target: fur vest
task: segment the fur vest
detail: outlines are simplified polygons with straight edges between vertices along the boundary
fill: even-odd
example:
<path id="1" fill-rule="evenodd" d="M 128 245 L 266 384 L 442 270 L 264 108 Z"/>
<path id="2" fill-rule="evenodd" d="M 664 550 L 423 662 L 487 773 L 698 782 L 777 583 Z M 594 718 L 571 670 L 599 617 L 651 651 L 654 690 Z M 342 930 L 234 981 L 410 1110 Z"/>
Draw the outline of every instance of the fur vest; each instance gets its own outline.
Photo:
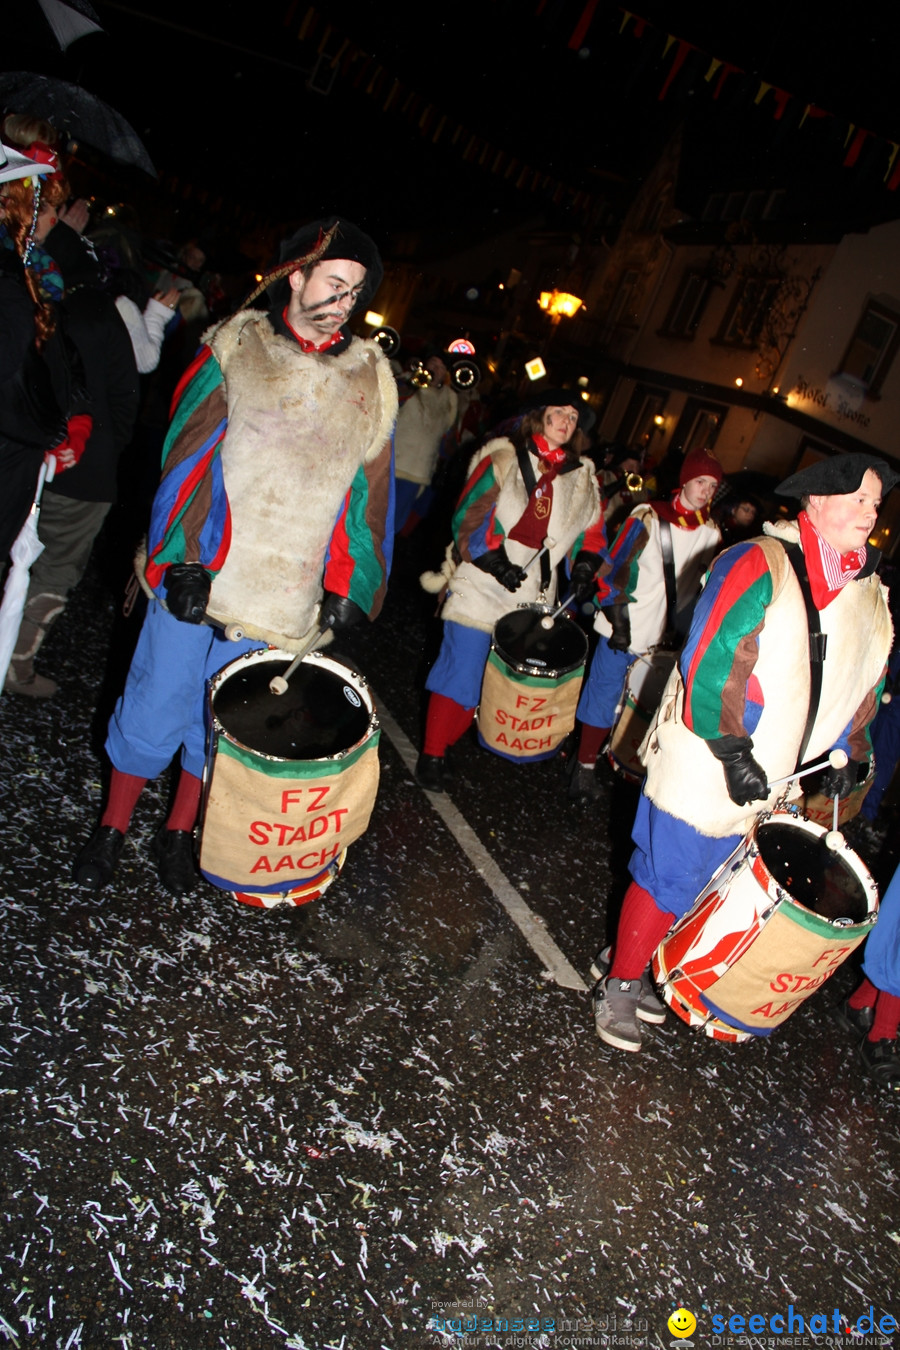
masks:
<path id="1" fill-rule="evenodd" d="M 530 565 L 525 579 L 514 593 L 508 591 L 493 577 L 468 561 L 462 562 L 453 574 L 441 618 L 489 632 L 503 615 L 523 604 L 541 602 L 552 604 L 556 596 L 556 566 L 568 555 L 581 534 L 599 519 L 601 511 L 600 495 L 594 468 L 589 460 L 582 459 L 578 467 L 554 478 L 552 503 L 547 533 L 553 540 L 549 553 L 551 580 L 546 594 L 541 592 L 541 569 L 539 560 Z M 511 561 L 521 567 L 530 563 L 536 551 L 508 538 L 509 531 L 515 527 L 526 509 L 528 497 L 518 466 L 514 446 L 507 438 L 491 440 L 475 457 L 470 468 L 470 478 L 483 458 L 492 458 L 495 478 L 500 487 L 495 509 L 495 521 L 507 535 L 505 549 Z"/>
<path id="2" fill-rule="evenodd" d="M 753 755 L 771 782 L 794 772 L 809 709 L 810 681 L 807 616 L 800 588 L 780 538 L 789 543 L 800 540 L 796 521 L 764 526 L 768 537 L 753 541 L 764 550 L 774 589 L 758 639 L 758 658 L 753 672 L 761 688 L 765 704 L 753 737 Z M 722 767 L 705 742 L 683 724 L 683 684 L 676 666 L 665 689 L 657 716 L 642 750 L 647 772 L 645 794 L 666 813 L 685 821 L 702 834 L 717 837 L 746 833 L 761 810 L 769 809 L 786 789 L 774 788 L 766 801 L 738 807 L 728 796 Z M 878 682 L 891 648 L 892 630 L 884 586 L 875 574 L 849 582 L 820 615 L 821 629 L 828 635 L 820 702 L 805 757 L 807 762 L 823 758 L 834 746 Z M 788 797 L 800 796 L 802 785 L 790 784 Z"/>
<path id="3" fill-rule="evenodd" d="M 458 405 L 456 392 L 447 385 L 436 389 L 429 387 L 420 388 L 405 401 L 398 414 L 395 435 L 395 471 L 397 477 L 425 485 L 431 482 L 437 463 L 442 437 L 455 423 Z"/>
<path id="4" fill-rule="evenodd" d="M 632 600 L 628 605 L 631 633 L 630 651 L 642 654 L 660 642 L 667 627 L 667 598 L 660 538 L 660 520 L 649 504 L 640 504 L 630 514 L 630 518 L 639 520 L 648 534 L 648 540 L 638 560 L 638 574 Z M 719 547 L 720 535 L 717 525 L 710 521 L 691 530 L 672 525 L 670 529 L 676 585 L 676 614 L 692 603 L 699 592 L 703 575 Z M 594 627 L 599 634 L 609 637 L 613 629 L 605 615 L 599 610 L 594 619 Z"/>
<path id="5" fill-rule="evenodd" d="M 389 439 L 397 405 L 396 387 L 389 364 L 375 343 L 354 338 L 338 356 L 304 353 L 297 344 L 274 333 L 265 313 L 243 312 L 224 322 L 207 340 L 225 378 L 228 426 L 221 448 L 221 464 L 231 519 L 231 542 L 223 565 L 213 582 L 207 613 L 218 623 L 240 621 L 247 635 L 271 642 L 303 639 L 316 622 L 325 558 L 334 524 L 359 467 L 377 456 Z"/>

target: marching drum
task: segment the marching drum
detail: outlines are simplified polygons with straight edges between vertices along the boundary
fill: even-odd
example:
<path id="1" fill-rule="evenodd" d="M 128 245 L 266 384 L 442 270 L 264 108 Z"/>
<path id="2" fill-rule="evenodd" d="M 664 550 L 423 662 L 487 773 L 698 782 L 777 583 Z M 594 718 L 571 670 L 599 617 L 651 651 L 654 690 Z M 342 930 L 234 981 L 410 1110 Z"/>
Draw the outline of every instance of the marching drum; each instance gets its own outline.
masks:
<path id="1" fill-rule="evenodd" d="M 563 739 L 573 730 L 587 655 L 587 639 L 576 623 L 565 614 L 555 615 L 547 628 L 541 622 L 553 614 L 549 606 L 524 605 L 501 618 L 495 626 L 484 677 L 477 717 L 480 744 L 498 755 L 517 762 L 535 762 L 553 757 Z"/>
<path id="2" fill-rule="evenodd" d="M 629 666 L 607 753 L 610 764 L 631 782 L 642 782 L 646 772 L 639 756 L 639 750 L 649 730 L 658 709 L 666 683 L 677 659 L 677 653 L 673 651 L 653 651 L 639 657 Z"/>
<path id="3" fill-rule="evenodd" d="M 281 697 L 270 692 L 270 679 L 285 672 L 294 655 L 278 649 L 261 649 L 235 659 L 210 681 L 211 734 L 205 777 L 205 796 L 199 862 L 205 878 L 245 903 L 265 907 L 287 904 L 300 905 L 320 896 L 341 871 L 348 846 L 366 831 L 378 787 L 378 721 L 366 683 L 356 672 L 318 651 L 304 657 Z"/>
<path id="4" fill-rule="evenodd" d="M 763 814 L 692 907 L 658 947 L 652 966 L 666 1003 L 689 1025 L 700 1027 L 714 1039 L 735 1042 L 769 1034 L 832 975 L 871 930 L 877 917 L 878 897 L 876 885 L 859 857 L 845 845 L 833 851 L 824 842 L 826 830 L 789 809 Z"/>

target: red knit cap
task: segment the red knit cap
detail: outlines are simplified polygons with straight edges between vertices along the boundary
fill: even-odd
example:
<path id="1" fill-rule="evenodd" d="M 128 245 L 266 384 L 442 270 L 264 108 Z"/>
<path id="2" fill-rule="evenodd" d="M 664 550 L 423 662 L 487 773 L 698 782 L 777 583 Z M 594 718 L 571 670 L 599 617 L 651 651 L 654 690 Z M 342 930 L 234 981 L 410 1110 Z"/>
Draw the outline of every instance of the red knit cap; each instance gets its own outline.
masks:
<path id="1" fill-rule="evenodd" d="M 682 466 L 679 481 L 679 487 L 683 487 L 688 482 L 697 477 L 706 476 L 715 478 L 717 484 L 721 484 L 723 477 L 722 467 L 711 451 L 705 448 L 695 448 L 685 456 Z"/>

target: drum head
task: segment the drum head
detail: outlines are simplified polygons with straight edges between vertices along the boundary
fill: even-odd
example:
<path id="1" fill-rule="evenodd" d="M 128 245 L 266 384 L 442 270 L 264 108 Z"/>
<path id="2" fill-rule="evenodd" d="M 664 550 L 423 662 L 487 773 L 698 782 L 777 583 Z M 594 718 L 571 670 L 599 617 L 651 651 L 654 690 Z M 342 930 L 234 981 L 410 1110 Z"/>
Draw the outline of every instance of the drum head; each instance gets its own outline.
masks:
<path id="1" fill-rule="evenodd" d="M 512 668 L 537 675 L 563 674 L 575 669 L 586 661 L 587 641 L 580 628 L 564 614 L 555 619 L 550 629 L 543 627 L 541 621 L 551 612 L 539 606 L 520 608 L 505 615 L 497 623 L 494 630 L 494 646 Z"/>
<path id="2" fill-rule="evenodd" d="M 823 835 L 815 835 L 783 823 L 767 822 L 758 827 L 757 842 L 764 863 L 778 884 L 798 903 L 828 921 L 863 922 L 869 913 L 869 900 L 861 881 L 841 854 L 827 847 Z"/>
<path id="3" fill-rule="evenodd" d="M 280 696 L 272 693 L 268 685 L 274 675 L 283 675 L 291 661 L 280 656 L 272 659 L 240 664 L 213 694 L 213 711 L 224 732 L 240 744 L 256 752 L 288 760 L 306 760 L 332 757 L 350 749 L 364 739 L 370 722 L 370 709 L 355 687 L 351 671 L 328 670 L 319 661 L 305 660 L 290 678 L 287 691 Z"/>

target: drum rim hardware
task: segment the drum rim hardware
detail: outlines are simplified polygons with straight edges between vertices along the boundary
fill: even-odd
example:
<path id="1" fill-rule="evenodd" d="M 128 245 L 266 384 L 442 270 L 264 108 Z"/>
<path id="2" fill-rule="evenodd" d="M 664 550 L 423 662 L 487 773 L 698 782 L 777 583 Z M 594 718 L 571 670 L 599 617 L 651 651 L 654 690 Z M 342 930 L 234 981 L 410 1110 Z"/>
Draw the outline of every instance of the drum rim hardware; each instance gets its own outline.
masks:
<path id="1" fill-rule="evenodd" d="M 498 645 L 497 636 L 497 629 L 505 619 L 520 611 L 531 611 L 543 618 L 552 615 L 552 608 L 547 602 L 521 602 L 512 610 L 498 620 L 492 637 L 491 649 L 497 651 L 510 668 L 518 674 L 527 675 L 532 674 L 551 680 L 567 674 L 586 664 L 587 654 L 579 661 L 569 665 L 558 667 L 551 667 L 533 660 L 525 663 L 514 661 L 509 655 L 507 649 Z M 558 619 L 573 625 L 578 632 L 583 632 L 573 618 L 567 614 L 554 616 L 554 626 Z"/>
<path id="2" fill-rule="evenodd" d="M 287 668 L 292 662 L 286 659 L 294 654 L 281 652 L 276 648 L 267 647 L 245 652 L 209 680 L 211 736 L 220 735 L 230 744 L 267 762 L 278 764 L 303 763 L 337 763 L 347 758 L 368 742 L 374 734 L 380 731 L 380 722 L 368 681 L 363 674 L 326 652 L 310 651 L 302 659 L 303 664 L 309 662 L 335 668 L 330 673 L 351 676 L 350 687 L 358 686 L 367 696 L 371 709 L 365 733 L 352 745 L 329 755 L 296 758 L 274 755 L 245 744 L 224 726 L 216 714 L 215 696 L 223 671 L 230 670 L 239 662 L 262 664 L 267 656 L 274 663 L 285 659 Z M 273 657 L 272 653 L 277 651 L 278 655 Z"/>

